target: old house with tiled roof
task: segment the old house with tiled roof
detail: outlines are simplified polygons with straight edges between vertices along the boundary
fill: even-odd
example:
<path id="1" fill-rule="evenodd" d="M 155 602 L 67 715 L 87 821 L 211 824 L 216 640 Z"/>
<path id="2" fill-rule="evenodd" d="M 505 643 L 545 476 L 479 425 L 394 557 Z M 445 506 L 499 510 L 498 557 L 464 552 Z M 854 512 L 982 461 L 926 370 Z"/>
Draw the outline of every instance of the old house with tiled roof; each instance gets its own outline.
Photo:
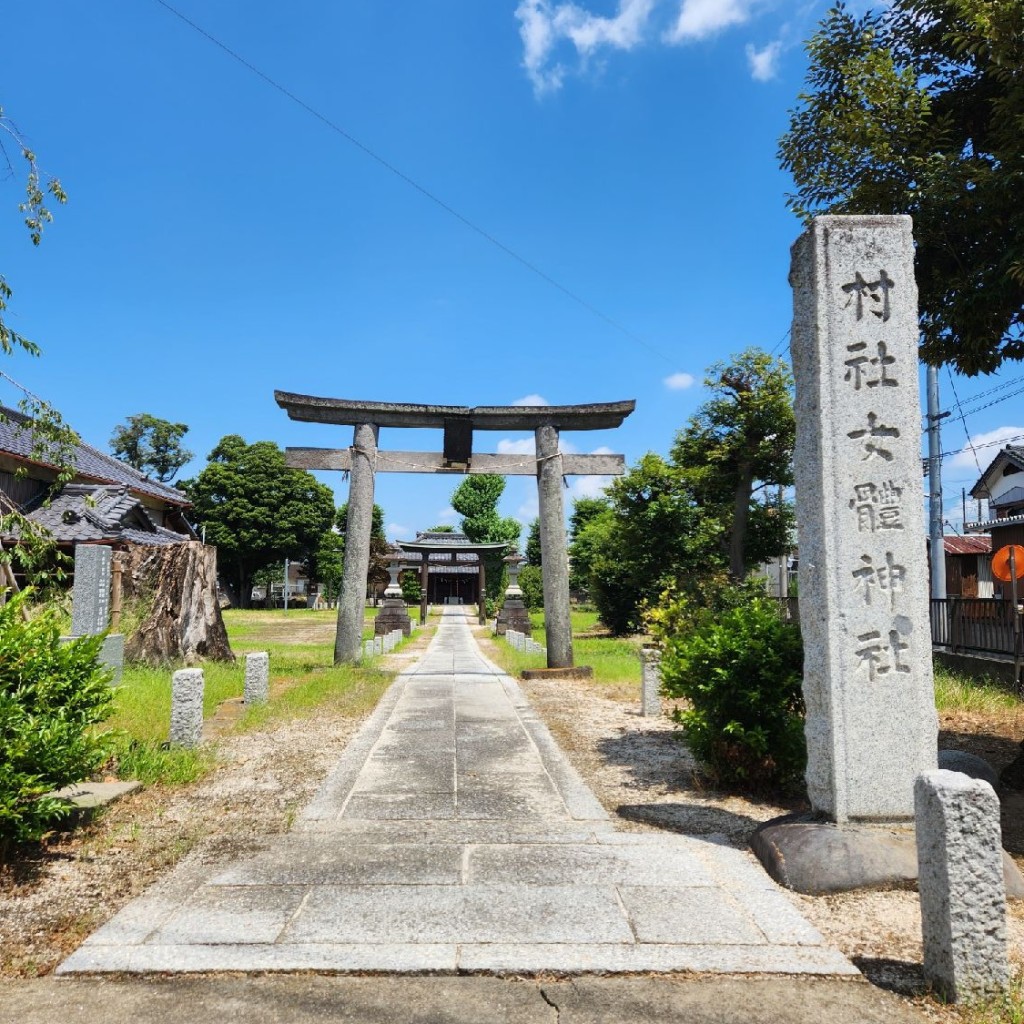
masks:
<path id="1" fill-rule="evenodd" d="M 116 547 L 130 544 L 166 545 L 196 538 L 185 516 L 190 504 L 186 496 L 175 488 L 151 479 L 126 464 L 81 441 L 67 455 L 74 471 L 74 479 L 54 496 L 49 492 L 59 472 L 56 460 L 38 440 L 27 417 L 11 409 L 0 407 L 0 502 L 6 510 L 16 509 L 50 532 L 59 545 L 66 548 L 78 543 L 105 543 Z M 16 534 L 4 539 L 15 540 Z"/>
<path id="2" fill-rule="evenodd" d="M 1024 447 L 1007 445 L 994 458 L 969 493 L 976 501 L 988 500 L 988 515 L 973 522 L 965 523 L 965 529 L 975 534 L 987 534 L 991 539 L 991 551 L 995 552 L 1007 544 L 1024 545 Z M 997 582 L 997 591 L 1001 588 Z"/>

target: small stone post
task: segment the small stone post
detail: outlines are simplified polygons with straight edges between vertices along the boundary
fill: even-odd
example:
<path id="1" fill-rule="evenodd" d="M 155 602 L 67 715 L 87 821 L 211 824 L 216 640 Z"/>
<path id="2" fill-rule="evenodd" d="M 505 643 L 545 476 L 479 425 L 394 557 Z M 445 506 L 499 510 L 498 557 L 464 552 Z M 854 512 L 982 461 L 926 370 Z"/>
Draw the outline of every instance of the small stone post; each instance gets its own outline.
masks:
<path id="1" fill-rule="evenodd" d="M 199 745 L 203 722 L 204 670 L 195 668 L 175 671 L 172 677 L 172 702 L 169 741 L 171 745 L 191 748 Z"/>
<path id="2" fill-rule="evenodd" d="M 995 993 L 1006 987 L 1009 977 L 1005 893 L 998 798 L 989 783 L 956 772 L 938 769 L 922 773 L 915 782 L 916 827 L 925 979 L 947 998 L 955 1002 Z"/>
<path id="3" fill-rule="evenodd" d="M 797 429 L 795 463 L 797 518 L 800 524 L 800 606 L 804 645 L 808 791 L 814 810 L 839 823 L 912 820 L 914 812 L 914 779 L 936 765 L 937 725 L 933 689 L 920 451 L 921 419 L 918 379 L 918 314 L 910 217 L 904 216 L 817 217 L 793 247 L 790 281 L 795 292 L 792 343 Z"/>
<path id="4" fill-rule="evenodd" d="M 336 664 L 344 662 L 354 663 L 360 659 L 362 633 L 370 555 L 378 428 L 372 424 L 360 424 L 355 427 L 353 439 L 342 585 L 338 605 L 338 621 L 334 660 Z"/>
<path id="5" fill-rule="evenodd" d="M 640 655 L 642 666 L 641 695 L 641 716 L 660 716 L 662 711 L 660 692 L 661 686 L 661 678 L 660 669 L 661 653 L 658 648 L 647 646 L 641 648 Z"/>
<path id="6" fill-rule="evenodd" d="M 421 553 L 421 590 L 420 613 L 420 624 L 424 625 L 427 621 L 429 605 L 429 598 L 428 594 L 429 586 L 429 553 L 425 551 Z"/>
<path id="7" fill-rule="evenodd" d="M 539 509 L 547 664 L 549 668 L 572 668 L 574 663 L 570 609 L 568 560 L 564 505 L 564 481 L 558 429 L 552 425 L 542 425 L 535 430 L 538 481 Z"/>
<path id="8" fill-rule="evenodd" d="M 265 652 L 246 653 L 243 698 L 243 702 L 247 705 L 267 702 L 269 698 L 269 654 Z"/>
<path id="9" fill-rule="evenodd" d="M 478 576 L 478 625 L 485 625 L 487 621 L 486 600 L 486 570 L 484 556 L 482 552 L 478 554 L 479 565 Z"/>

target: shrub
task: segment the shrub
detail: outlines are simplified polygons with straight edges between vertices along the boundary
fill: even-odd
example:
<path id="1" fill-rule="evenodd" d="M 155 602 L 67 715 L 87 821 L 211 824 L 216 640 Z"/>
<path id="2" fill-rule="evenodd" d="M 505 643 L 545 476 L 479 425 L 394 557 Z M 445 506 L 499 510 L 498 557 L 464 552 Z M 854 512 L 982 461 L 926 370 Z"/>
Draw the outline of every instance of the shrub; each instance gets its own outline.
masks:
<path id="1" fill-rule="evenodd" d="M 544 604 L 542 570 L 539 566 L 525 565 L 520 570 L 518 582 L 523 595 L 523 603 L 527 609 L 536 609 L 543 608 Z"/>
<path id="2" fill-rule="evenodd" d="M 44 796 L 47 792 L 87 779 L 109 756 L 110 735 L 92 729 L 110 713 L 113 697 L 109 684 L 110 672 L 97 661 L 103 637 L 85 637 L 62 644 L 57 617 L 47 609 L 26 623 L 20 612 L 26 601 L 27 590 L 0 607 L 0 752 L 0 845 L 37 840 L 71 812 L 68 802 Z"/>
<path id="3" fill-rule="evenodd" d="M 684 727 L 688 746 L 717 782 L 753 790 L 792 785 L 801 778 L 806 759 L 803 725 L 802 673 L 803 651 L 798 628 L 782 622 L 774 605 L 763 597 L 748 597 L 744 604 L 710 614 L 698 615 L 692 632 L 683 632 L 667 638 L 662 660 L 663 689 L 669 696 L 686 698 L 691 706 L 674 714 Z"/>

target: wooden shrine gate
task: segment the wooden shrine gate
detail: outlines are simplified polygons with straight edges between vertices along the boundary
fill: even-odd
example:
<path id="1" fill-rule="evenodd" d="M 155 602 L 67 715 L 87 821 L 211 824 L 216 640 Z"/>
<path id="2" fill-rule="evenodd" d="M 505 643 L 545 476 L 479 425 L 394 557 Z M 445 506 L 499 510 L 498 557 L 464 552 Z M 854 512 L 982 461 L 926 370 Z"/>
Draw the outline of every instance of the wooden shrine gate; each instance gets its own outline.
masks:
<path id="1" fill-rule="evenodd" d="M 635 409 L 635 401 L 564 406 L 525 406 L 469 407 L 350 401 L 275 391 L 275 399 L 293 420 L 353 426 L 353 443 L 348 449 L 286 448 L 286 463 L 294 469 L 347 471 L 350 475 L 346 546 L 335 649 L 335 662 L 357 662 L 362 654 L 361 638 L 368 569 L 376 472 L 535 475 L 538 482 L 540 531 L 548 668 L 572 668 L 573 660 L 563 482 L 568 475 L 622 475 L 626 467 L 622 454 L 565 454 L 559 450 L 560 431 L 616 428 Z M 443 429 L 443 452 L 382 452 L 378 447 L 379 427 L 434 428 Z M 534 430 L 536 447 L 534 456 L 473 453 L 473 431 L 517 431 Z"/>

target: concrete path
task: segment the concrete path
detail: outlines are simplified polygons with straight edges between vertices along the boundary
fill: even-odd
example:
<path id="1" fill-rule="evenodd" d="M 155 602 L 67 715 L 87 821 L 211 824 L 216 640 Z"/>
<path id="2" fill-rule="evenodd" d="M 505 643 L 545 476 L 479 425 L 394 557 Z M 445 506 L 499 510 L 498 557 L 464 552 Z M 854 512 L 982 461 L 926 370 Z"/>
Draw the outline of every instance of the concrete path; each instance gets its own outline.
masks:
<path id="1" fill-rule="evenodd" d="M 58 968 L 58 974 L 101 972 L 321 971 L 340 972 L 659 972 L 676 971 L 856 975 L 855 967 L 829 947 L 746 852 L 694 838 L 670 834 L 619 833 L 559 749 L 517 685 L 479 652 L 462 609 L 448 609 L 425 655 L 393 684 L 292 831 L 252 858 L 214 867 L 191 858 L 95 933 Z"/>

